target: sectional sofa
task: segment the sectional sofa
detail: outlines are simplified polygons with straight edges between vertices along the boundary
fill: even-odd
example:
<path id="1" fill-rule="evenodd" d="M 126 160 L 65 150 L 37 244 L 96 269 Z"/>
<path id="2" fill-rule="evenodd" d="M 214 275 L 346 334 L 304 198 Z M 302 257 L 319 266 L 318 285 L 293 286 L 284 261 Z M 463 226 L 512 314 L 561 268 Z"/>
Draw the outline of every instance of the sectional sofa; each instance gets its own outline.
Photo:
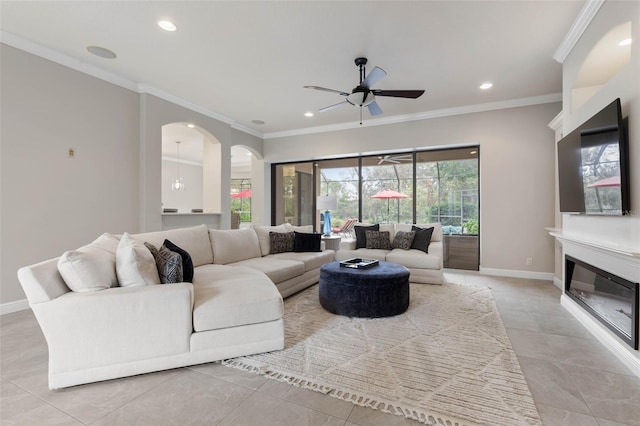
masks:
<path id="1" fill-rule="evenodd" d="M 281 349 L 284 347 L 283 298 L 317 282 L 321 265 L 334 260 L 333 250 L 271 254 L 270 232 L 287 233 L 295 229 L 288 225 L 231 230 L 213 230 L 203 226 L 123 236 L 104 234 L 92 243 L 57 258 L 22 268 L 18 272 L 19 279 L 48 344 L 49 352 L 49 387 L 53 389 Z M 193 265 L 192 282 L 155 285 L 154 264 L 150 266 L 143 242 L 159 247 L 165 246 L 166 239 L 188 254 Z"/>

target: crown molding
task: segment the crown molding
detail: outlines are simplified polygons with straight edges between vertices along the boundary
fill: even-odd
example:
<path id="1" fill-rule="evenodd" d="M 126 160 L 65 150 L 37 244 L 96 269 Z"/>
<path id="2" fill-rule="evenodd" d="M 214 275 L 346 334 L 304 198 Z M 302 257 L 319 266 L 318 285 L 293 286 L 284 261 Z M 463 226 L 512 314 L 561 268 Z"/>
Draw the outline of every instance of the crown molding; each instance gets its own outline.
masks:
<path id="1" fill-rule="evenodd" d="M 230 118 L 181 98 L 144 83 L 138 83 L 101 68 L 76 59 L 68 55 L 33 42 L 0 29 L 0 42 L 75 70 L 140 94 L 149 94 L 199 113 L 227 124 L 231 127 L 262 139 L 262 133 L 240 124 Z"/>
<path id="2" fill-rule="evenodd" d="M 555 131 L 556 131 L 561 128 L 561 127 L 563 123 L 563 112 L 561 111 L 548 123 L 548 127 Z"/>
<path id="3" fill-rule="evenodd" d="M 359 121 L 331 125 L 306 128 L 277 132 L 265 133 L 263 137 L 265 140 L 283 137 L 287 137 L 329 132 L 399 123 L 422 120 L 481 112 L 527 106 L 558 102 L 562 100 L 562 93 L 554 93 L 552 94 L 487 103 L 457 107 L 436 110 L 404 115 L 400 115 L 363 121 L 361 125 Z"/>
<path id="4" fill-rule="evenodd" d="M 585 4 L 563 40 L 553 56 L 553 59 L 560 63 L 563 63 L 599 10 L 602 5 L 604 4 L 605 0 L 588 0 Z"/>
<path id="5" fill-rule="evenodd" d="M 5 31 L 0 29 L 0 42 L 43 58 L 64 66 L 124 88 L 133 91 L 137 91 L 137 84 L 134 82 L 119 75 L 76 59 L 70 56 Z"/>
<path id="6" fill-rule="evenodd" d="M 0 42 L 86 74 L 140 94 L 149 94 L 222 122 L 237 130 L 264 140 L 278 138 L 336 131 L 430 119 L 449 116 L 557 102 L 562 100 L 559 93 L 480 104 L 449 108 L 404 115 L 393 116 L 367 120 L 362 123 L 358 121 L 325 126 L 321 126 L 266 133 L 259 132 L 235 121 L 231 118 L 144 83 L 138 83 L 111 72 L 81 61 L 8 32 L 0 29 Z M 587 5 L 597 3 L 599 8 L 604 0 L 590 0 L 583 9 L 587 9 Z M 593 12 L 594 16 L 597 9 Z"/>

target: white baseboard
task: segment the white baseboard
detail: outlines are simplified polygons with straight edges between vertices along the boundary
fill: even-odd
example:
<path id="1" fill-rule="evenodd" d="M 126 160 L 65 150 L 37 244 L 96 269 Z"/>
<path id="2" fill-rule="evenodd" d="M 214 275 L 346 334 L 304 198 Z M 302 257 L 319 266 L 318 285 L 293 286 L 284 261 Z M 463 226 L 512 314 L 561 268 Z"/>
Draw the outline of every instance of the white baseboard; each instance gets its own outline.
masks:
<path id="1" fill-rule="evenodd" d="M 486 268 L 480 267 L 480 273 L 484 275 L 503 276 L 507 277 L 522 278 L 552 281 L 554 280 L 554 274 L 545 272 L 526 271 L 518 270 L 511 270 L 490 268 Z"/>
<path id="2" fill-rule="evenodd" d="M 592 334 L 626 366 L 637 376 L 640 378 L 640 356 L 634 349 L 627 345 L 600 323 L 585 311 L 575 302 L 570 298 L 563 294 L 561 297 L 561 305 L 568 311 Z"/>
<path id="3" fill-rule="evenodd" d="M 554 276 L 553 280 L 553 284 L 559 289 L 562 291 L 563 291 L 563 284 L 562 280 Z"/>
<path id="4" fill-rule="evenodd" d="M 29 305 L 27 299 L 23 299 L 17 301 L 0 304 L 0 315 L 3 315 L 24 310 L 29 309 Z"/>

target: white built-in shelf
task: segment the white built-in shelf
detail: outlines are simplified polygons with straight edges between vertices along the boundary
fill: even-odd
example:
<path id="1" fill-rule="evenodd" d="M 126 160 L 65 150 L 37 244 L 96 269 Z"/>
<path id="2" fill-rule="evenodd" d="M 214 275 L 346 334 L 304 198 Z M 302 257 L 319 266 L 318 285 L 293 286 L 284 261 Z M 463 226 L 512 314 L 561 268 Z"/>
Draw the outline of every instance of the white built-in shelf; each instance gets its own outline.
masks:
<path id="1" fill-rule="evenodd" d="M 561 230 L 546 228 L 550 231 L 549 234 L 561 241 L 566 241 L 597 249 L 622 255 L 640 259 L 640 250 L 637 248 L 611 244 L 607 244 L 606 242 L 589 240 L 572 235 L 563 234 Z"/>

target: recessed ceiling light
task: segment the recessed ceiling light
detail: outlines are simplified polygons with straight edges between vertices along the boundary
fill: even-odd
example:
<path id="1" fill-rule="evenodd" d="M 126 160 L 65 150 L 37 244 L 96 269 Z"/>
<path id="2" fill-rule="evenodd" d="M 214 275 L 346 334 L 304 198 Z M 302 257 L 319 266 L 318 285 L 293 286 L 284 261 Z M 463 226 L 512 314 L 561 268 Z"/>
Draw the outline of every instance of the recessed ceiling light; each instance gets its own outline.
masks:
<path id="1" fill-rule="evenodd" d="M 308 117 L 312 117 L 315 115 L 311 112 L 307 112 L 303 114 L 305 115 L 303 116 Z"/>
<path id="2" fill-rule="evenodd" d="M 486 83 L 483 83 L 478 87 L 482 90 L 486 90 L 491 88 L 492 86 L 493 88 L 493 83 L 489 82 L 484 82 Z"/>
<path id="3" fill-rule="evenodd" d="M 158 24 L 163 30 L 171 32 L 176 31 L 177 29 L 176 25 L 170 21 L 166 20 L 162 20 L 158 22 Z"/>
<path id="4" fill-rule="evenodd" d="M 189 128 L 195 128 L 195 125 L 191 123 L 188 123 L 186 126 Z"/>
<path id="5" fill-rule="evenodd" d="M 253 154 L 251 152 L 247 152 L 246 154 L 247 156 L 251 156 Z"/>
<path id="6" fill-rule="evenodd" d="M 261 125 L 265 124 L 265 122 L 261 120 L 253 120 L 250 122 L 257 125 Z"/>
<path id="7" fill-rule="evenodd" d="M 101 47 L 97 46 L 87 46 L 87 51 L 97 56 L 108 59 L 112 59 L 116 58 L 117 55 L 112 51 L 106 48 Z"/>
<path id="8" fill-rule="evenodd" d="M 472 155 L 474 155 L 478 153 L 476 152 L 478 151 L 474 150 L 469 153 Z"/>
<path id="9" fill-rule="evenodd" d="M 632 39 L 630 38 L 628 38 L 623 40 L 618 43 L 619 46 L 626 46 L 632 44 Z"/>

